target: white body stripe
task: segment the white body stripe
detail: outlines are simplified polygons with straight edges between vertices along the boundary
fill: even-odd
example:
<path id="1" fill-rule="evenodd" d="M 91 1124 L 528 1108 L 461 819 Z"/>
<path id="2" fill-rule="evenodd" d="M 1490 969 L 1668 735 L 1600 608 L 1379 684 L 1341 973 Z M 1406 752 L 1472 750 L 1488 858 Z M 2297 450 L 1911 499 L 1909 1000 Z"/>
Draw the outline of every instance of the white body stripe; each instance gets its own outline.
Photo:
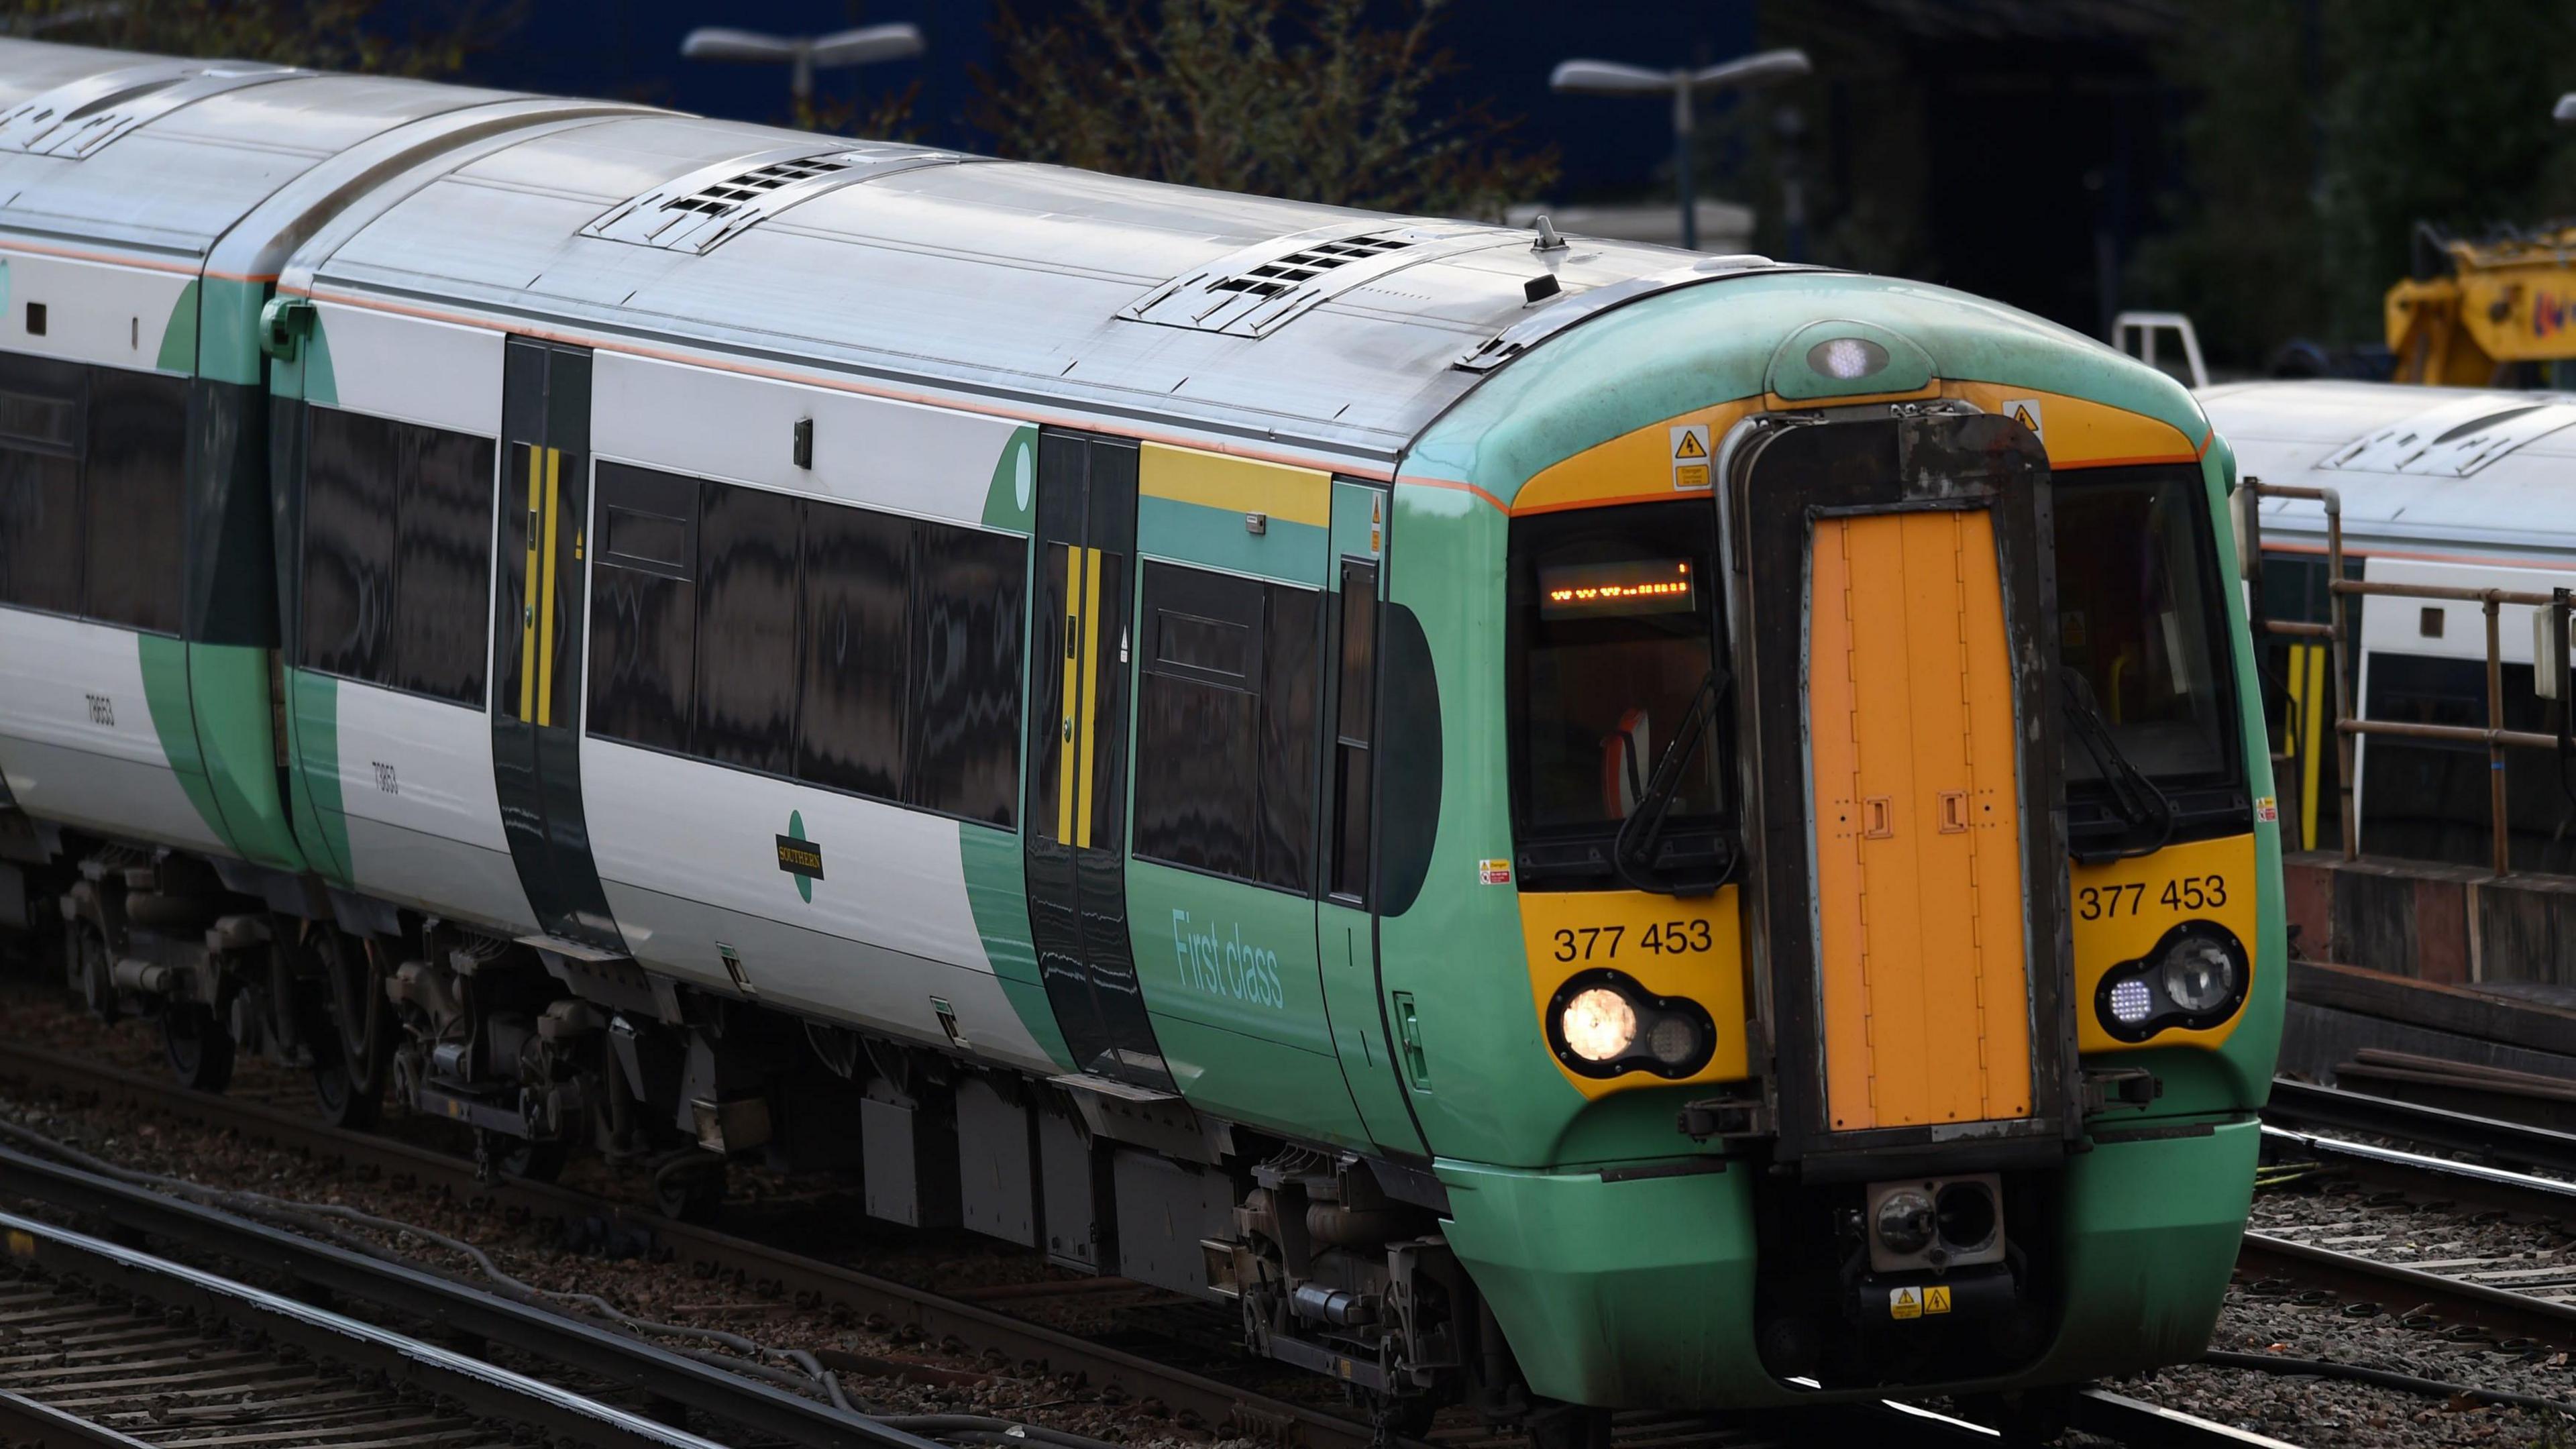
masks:
<path id="1" fill-rule="evenodd" d="M 338 770 L 355 884 L 369 893 L 441 914 L 466 917 L 524 934 L 537 928 L 500 825 L 490 725 L 482 711 L 343 680 L 336 683 Z"/>
<path id="2" fill-rule="evenodd" d="M 841 501 L 914 515 L 980 524 L 989 479 L 1017 424 L 1007 420 L 601 351 L 594 356 L 593 447 L 597 454 L 662 469 L 829 496 Z M 794 466 L 793 431 L 798 419 L 814 420 L 813 468 Z"/>
<path id="3" fill-rule="evenodd" d="M 593 850 L 610 906 L 635 957 L 649 967 L 729 993 L 732 988 L 717 943 L 733 947 L 749 982 L 764 1002 L 815 1011 L 945 1044 L 932 996 L 952 1004 L 963 1041 L 981 1055 L 1033 1070 L 1054 1070 L 1005 997 L 981 943 L 966 894 L 956 821 L 597 739 L 582 745 L 583 795 Z M 824 871 L 808 904 L 777 860 L 777 837 L 788 833 L 791 814 L 802 814 L 803 836 L 818 847 Z"/>
<path id="4" fill-rule="evenodd" d="M 329 348 L 337 407 L 497 439 L 502 427 L 504 337 L 500 332 L 402 316 L 384 311 L 319 303 L 320 324 Z"/>
<path id="5" fill-rule="evenodd" d="M 183 274 L 118 266 L 15 251 L 0 251 L 6 262 L 6 285 L 0 296 L 7 315 L 0 317 L 0 346 L 16 353 L 135 369 L 155 369 L 173 309 L 191 278 Z M 46 328 L 41 335 L 28 332 L 28 303 L 46 307 Z"/>
<path id="6" fill-rule="evenodd" d="M 231 854 L 189 799 L 159 739 L 147 702 L 137 638 L 131 630 L 14 609 L 0 609 L 0 767 L 18 804 L 32 815 L 122 837 L 138 838 Z"/>

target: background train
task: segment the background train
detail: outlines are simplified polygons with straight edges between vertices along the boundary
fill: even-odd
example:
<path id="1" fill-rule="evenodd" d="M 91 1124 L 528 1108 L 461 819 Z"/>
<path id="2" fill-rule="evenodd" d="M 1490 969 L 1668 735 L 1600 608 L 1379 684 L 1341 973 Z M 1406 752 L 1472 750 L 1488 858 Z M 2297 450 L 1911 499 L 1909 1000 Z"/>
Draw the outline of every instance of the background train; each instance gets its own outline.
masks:
<path id="1" fill-rule="evenodd" d="M 12 43 L 0 62 L 0 763 L 6 911 L 59 942 L 67 978 L 101 1010 L 156 1016 L 183 1078 L 217 1089 L 243 1049 L 311 1068 L 326 1112 L 362 1124 L 387 1093 L 466 1125 L 503 1170 L 541 1175 L 577 1146 L 650 1167 L 671 1211 L 710 1211 L 734 1157 L 855 1172 L 876 1217 L 971 1227 L 1095 1270 L 1239 1305 L 1252 1349 L 1338 1376 L 1403 1418 L 1460 1396 L 1570 1443 L 1619 1405 L 1768 1405 L 1857 1393 L 2017 1394 L 2200 1354 L 2235 1257 L 2282 1010 L 2277 817 L 2227 514 L 2230 456 L 2189 394 L 2154 371 L 2010 309 L 1918 284 L 1421 218 L 1377 216 L 583 102 Z"/>
<path id="2" fill-rule="evenodd" d="M 2202 389 L 2199 398 L 2236 451 L 2240 471 L 2268 483 L 2334 489 L 2340 497 L 2348 578 L 2541 594 L 2576 584 L 2576 511 L 2567 506 L 2567 476 L 2576 466 L 2576 398 L 2565 394 L 2332 381 L 2230 383 Z M 2479 603 L 2361 595 L 2349 601 L 2356 622 L 2349 695 L 2358 718 L 2486 727 L 2486 633 Z M 2481 746 L 2365 735 L 2356 740 L 2354 790 L 2361 849 L 2374 855 L 2478 867 L 2491 864 L 2489 758 Z M 2320 641 L 2270 640 L 2263 667 L 2276 747 L 2288 760 L 2282 787 L 2292 849 L 2341 846 L 2328 648 Z M 2576 759 L 2519 748 L 2506 755 L 2511 864 L 2518 871 L 2576 873 Z M 2262 503 L 2262 613 L 2273 618 L 2322 624 L 2328 617 L 2325 512 L 2317 501 L 2277 499 Z M 2505 604 L 2499 617 L 2505 728 L 2547 735 L 2563 734 L 2565 701 L 2538 692 L 2534 663 L 2545 651 L 2531 605 Z"/>

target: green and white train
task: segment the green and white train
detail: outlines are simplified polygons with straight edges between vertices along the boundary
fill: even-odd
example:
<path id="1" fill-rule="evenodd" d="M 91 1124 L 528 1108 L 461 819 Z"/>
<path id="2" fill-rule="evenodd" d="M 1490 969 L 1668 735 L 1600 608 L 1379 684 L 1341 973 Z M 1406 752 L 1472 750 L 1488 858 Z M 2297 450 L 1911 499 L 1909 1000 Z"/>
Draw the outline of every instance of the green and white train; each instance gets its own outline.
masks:
<path id="1" fill-rule="evenodd" d="M 2091 342 L 1995 304 L 1900 280 L 1230 195 L 599 103 L 15 43 L 0 52 L 0 910 L 46 936 L 97 1009 L 157 1017 L 181 1076 L 220 1089 L 239 1049 L 311 1069 L 327 1113 L 364 1124 L 386 1095 L 463 1123 L 502 1170 L 541 1175 L 578 1147 L 651 1168 L 673 1212 L 711 1211 L 735 1158 L 855 1172 L 876 1217 L 977 1228 L 1068 1264 L 1239 1304 L 1250 1345 L 1410 1410 L 1459 1398 L 1579 1438 L 1613 1405 L 1774 1405 L 1868 1393 L 2015 1395 L 2198 1355 L 2217 1311 L 2245 1211 L 2283 1000 L 2277 823 L 2225 507 L 2230 461 L 2185 391 Z"/>

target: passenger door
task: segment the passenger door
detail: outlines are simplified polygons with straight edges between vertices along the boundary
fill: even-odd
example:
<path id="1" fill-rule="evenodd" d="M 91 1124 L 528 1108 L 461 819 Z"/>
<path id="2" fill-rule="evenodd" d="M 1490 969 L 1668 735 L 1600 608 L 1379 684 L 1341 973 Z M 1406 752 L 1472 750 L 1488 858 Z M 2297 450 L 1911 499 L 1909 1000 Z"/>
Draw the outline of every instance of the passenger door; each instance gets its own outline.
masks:
<path id="1" fill-rule="evenodd" d="M 1390 1152 L 1426 1152 L 1401 1076 L 1407 1069 L 1378 973 L 1374 895 L 1379 588 L 1385 535 L 1386 492 L 1338 481 L 1333 489 L 1332 588 L 1328 610 L 1323 778 L 1323 855 L 1318 930 L 1319 959 L 1332 1037 L 1350 1093 L 1372 1140 Z"/>
<path id="2" fill-rule="evenodd" d="M 607 904 L 593 858 L 583 809 L 579 752 L 588 504 L 591 355 L 588 350 L 512 336 L 507 345 L 499 513 L 491 721 L 495 779 L 503 826 L 520 880 L 542 932 L 560 942 L 624 956 L 626 946 Z"/>
<path id="3" fill-rule="evenodd" d="M 1139 453 L 1136 443 L 1050 429 L 1041 435 L 1037 484 L 1037 579 L 1032 634 L 1024 847 L 1031 930 L 1041 978 L 1076 1068 L 1168 1092 L 1174 1085 L 1146 1011 L 1138 980 L 1126 905 L 1128 691 Z"/>

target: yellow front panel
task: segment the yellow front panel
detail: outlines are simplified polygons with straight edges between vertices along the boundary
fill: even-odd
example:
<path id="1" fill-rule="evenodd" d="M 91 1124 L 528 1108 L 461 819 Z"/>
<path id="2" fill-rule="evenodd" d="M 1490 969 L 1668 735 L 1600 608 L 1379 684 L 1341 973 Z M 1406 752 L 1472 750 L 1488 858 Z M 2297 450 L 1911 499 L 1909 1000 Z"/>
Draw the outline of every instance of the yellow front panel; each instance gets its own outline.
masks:
<path id="1" fill-rule="evenodd" d="M 1819 520 L 1813 537 L 1809 694 L 1828 1122 L 1837 1131 L 2020 1117 L 2030 1114 L 2029 1024 L 2012 682 L 1991 516 L 1980 509 Z"/>
<path id="2" fill-rule="evenodd" d="M 1737 886 L 1728 885 L 1707 898 L 1686 899 L 1635 891 L 1529 892 L 1519 898 L 1534 1007 L 1540 1015 L 1540 1041 L 1546 1041 L 1545 1011 L 1559 985 L 1586 969 L 1609 968 L 1623 972 L 1657 996 L 1690 998 L 1706 1009 L 1716 1028 L 1715 1050 L 1709 1065 L 1689 1078 L 1673 1079 L 1642 1071 L 1608 1079 L 1585 1077 L 1557 1064 L 1561 1074 L 1588 1098 L 1630 1087 L 1736 1080 L 1750 1075 Z"/>
<path id="3" fill-rule="evenodd" d="M 2255 836 L 2250 834 L 2172 845 L 2145 857 L 2070 867 L 2070 903 L 2079 1051 L 2088 1053 L 2180 1045 L 2215 1048 L 2229 1038 L 2244 1012 L 2205 1030 L 2167 1029 L 2140 1043 L 2120 1043 L 2103 1030 L 2094 1005 L 2102 977 L 2115 965 L 2142 958 L 2171 928 L 2188 920 L 2214 921 L 2228 929 L 2248 948 L 2248 1000 L 2260 962 L 2252 957 L 2258 934 Z"/>

